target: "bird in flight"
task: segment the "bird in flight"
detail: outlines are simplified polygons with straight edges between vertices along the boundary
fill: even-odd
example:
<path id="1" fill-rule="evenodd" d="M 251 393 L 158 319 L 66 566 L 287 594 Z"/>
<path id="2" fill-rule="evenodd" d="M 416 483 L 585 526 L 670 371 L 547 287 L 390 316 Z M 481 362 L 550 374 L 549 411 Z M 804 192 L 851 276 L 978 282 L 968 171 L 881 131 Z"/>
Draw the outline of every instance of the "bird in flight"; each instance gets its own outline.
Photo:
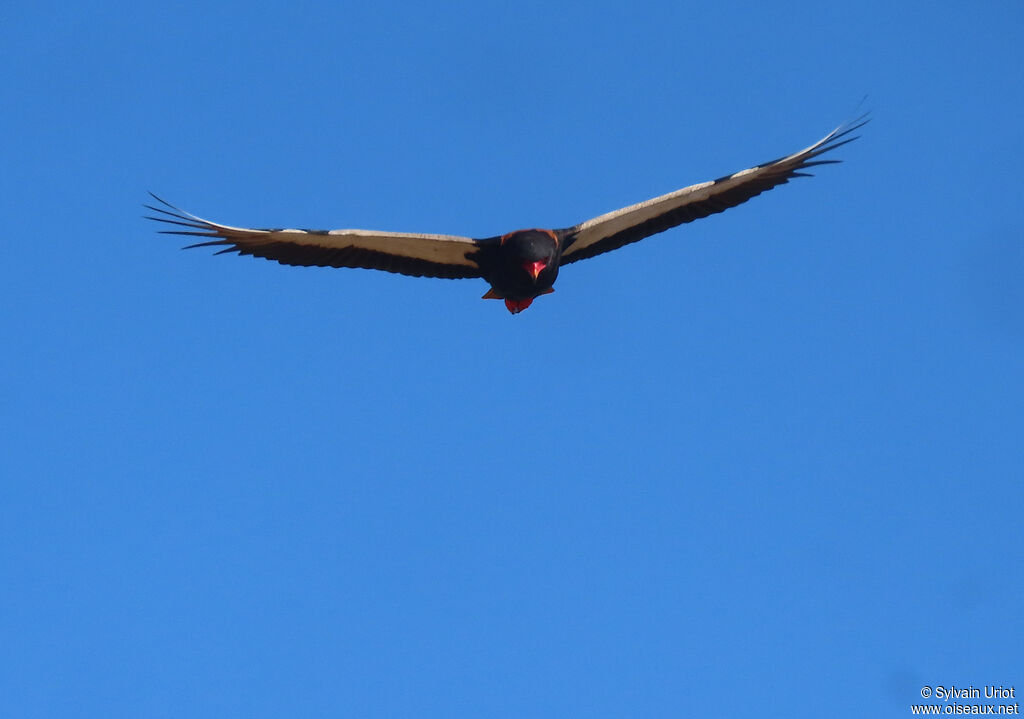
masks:
<path id="1" fill-rule="evenodd" d="M 523 229 L 482 239 L 450 235 L 384 232 L 363 230 L 249 229 L 215 223 L 185 212 L 150 193 L 161 206 L 144 205 L 157 214 L 149 218 L 184 229 L 168 229 L 162 233 L 210 238 L 187 247 L 223 247 L 217 254 L 234 253 L 266 258 L 286 265 L 374 269 L 414 276 L 445 278 L 483 278 L 490 286 L 483 299 L 501 299 L 513 315 L 529 307 L 538 296 L 553 292 L 553 285 L 562 266 L 611 251 L 685 223 L 724 211 L 796 177 L 811 176 L 805 170 L 814 166 L 841 162 L 818 157 L 858 138 L 853 133 L 869 121 L 865 114 L 799 152 L 711 181 L 700 183 L 632 205 L 563 229 Z"/>

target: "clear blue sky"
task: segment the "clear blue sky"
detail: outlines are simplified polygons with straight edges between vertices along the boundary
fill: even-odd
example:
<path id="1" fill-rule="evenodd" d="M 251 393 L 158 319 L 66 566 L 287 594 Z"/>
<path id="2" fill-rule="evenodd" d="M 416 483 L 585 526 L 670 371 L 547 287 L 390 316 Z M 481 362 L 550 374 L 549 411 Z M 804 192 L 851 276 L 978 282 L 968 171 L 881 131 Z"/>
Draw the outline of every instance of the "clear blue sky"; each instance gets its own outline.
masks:
<path id="1" fill-rule="evenodd" d="M 5 3 L 0 11 L 3 251 L 0 267 L 0 717 L 433 717 L 908 716 L 922 685 L 1012 684 L 1024 692 L 1024 441 L 1024 212 L 1021 197 L 1024 5 L 1019 3 L 551 3 L 508 3 Z M 481 301 L 485 282 L 417 279 L 366 271 L 288 268 L 260 260 L 188 251 L 140 217 L 148 189 L 202 216 L 236 225 L 346 227 L 488 236 L 522 227 L 558 227 L 797 150 L 853 116 L 863 95 L 875 119 L 834 165 L 719 215 L 564 270 L 553 293 L 513 318 L 499 302 Z"/>

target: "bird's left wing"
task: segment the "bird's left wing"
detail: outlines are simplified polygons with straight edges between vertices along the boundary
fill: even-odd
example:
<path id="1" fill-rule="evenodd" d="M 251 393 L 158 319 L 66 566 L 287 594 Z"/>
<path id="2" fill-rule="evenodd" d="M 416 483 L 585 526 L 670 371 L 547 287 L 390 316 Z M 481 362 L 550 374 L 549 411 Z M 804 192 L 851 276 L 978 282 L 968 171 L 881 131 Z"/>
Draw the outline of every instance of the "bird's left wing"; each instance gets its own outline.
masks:
<path id="1" fill-rule="evenodd" d="M 285 265 L 361 268 L 380 270 L 408 275 L 444 278 L 469 278 L 483 276 L 477 259 L 485 242 L 466 237 L 445 235 L 346 230 L 255 229 L 233 227 L 205 220 L 182 210 L 153 195 L 163 207 L 145 205 L 157 215 L 148 218 L 185 229 L 164 230 L 163 233 L 210 238 L 187 247 L 222 246 L 218 254 L 232 252 L 275 260 Z"/>
<path id="2" fill-rule="evenodd" d="M 803 169 L 818 165 L 838 163 L 839 159 L 814 159 L 855 139 L 849 135 L 868 122 L 866 115 L 838 128 L 816 143 L 794 154 L 712 181 L 698 184 L 602 215 L 560 232 L 565 236 L 562 264 L 567 264 L 608 252 L 679 225 L 726 210 L 796 177 L 810 176 Z"/>

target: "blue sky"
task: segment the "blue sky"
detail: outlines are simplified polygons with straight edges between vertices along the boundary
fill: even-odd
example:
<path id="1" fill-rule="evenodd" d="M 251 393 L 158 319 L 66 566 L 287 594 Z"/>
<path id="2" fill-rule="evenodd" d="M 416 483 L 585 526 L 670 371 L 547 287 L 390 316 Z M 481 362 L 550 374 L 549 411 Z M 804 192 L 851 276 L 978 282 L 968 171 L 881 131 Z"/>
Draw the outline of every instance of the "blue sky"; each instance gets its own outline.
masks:
<path id="1" fill-rule="evenodd" d="M 513 3 L 7 4 L 0 11 L 3 239 L 0 394 L 0 715 L 13 717 L 906 716 L 922 685 L 1024 685 L 1024 543 L 1021 532 L 1024 401 L 1024 219 L 1021 202 L 1024 7 L 1019 3 L 557 3 Z M 197 214 L 234 225 L 346 227 L 488 236 L 522 227 L 559 227 L 803 148 L 855 114 L 863 95 L 875 118 L 837 164 L 729 211 L 564 270 L 551 294 L 517 317 L 482 296 L 484 282 L 415 279 L 367 271 L 288 268 L 260 260 L 187 251 L 140 217 L 148 189 Z"/>

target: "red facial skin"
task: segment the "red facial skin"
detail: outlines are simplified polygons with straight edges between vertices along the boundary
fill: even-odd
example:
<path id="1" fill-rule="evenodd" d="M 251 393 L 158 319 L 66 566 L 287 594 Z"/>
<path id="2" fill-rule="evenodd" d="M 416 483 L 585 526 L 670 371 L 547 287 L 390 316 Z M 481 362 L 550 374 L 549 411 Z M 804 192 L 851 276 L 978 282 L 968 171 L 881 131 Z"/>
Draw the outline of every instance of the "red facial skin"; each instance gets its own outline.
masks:
<path id="1" fill-rule="evenodd" d="M 543 271 L 547 265 L 547 263 L 542 261 L 538 261 L 534 262 L 528 262 L 523 265 L 524 269 L 529 273 L 532 278 L 536 281 L 541 271 Z"/>

